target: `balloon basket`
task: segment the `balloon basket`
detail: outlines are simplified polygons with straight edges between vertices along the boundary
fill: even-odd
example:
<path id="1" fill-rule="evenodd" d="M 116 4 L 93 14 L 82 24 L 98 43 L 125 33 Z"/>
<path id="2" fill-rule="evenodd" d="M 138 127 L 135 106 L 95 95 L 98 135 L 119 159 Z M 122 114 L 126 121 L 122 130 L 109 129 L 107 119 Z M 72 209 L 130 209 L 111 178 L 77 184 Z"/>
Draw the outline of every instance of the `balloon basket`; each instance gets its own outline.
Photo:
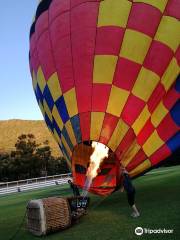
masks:
<path id="1" fill-rule="evenodd" d="M 80 197 L 69 197 L 65 198 L 59 197 L 53 197 L 29 201 L 27 205 L 27 230 L 34 235 L 39 236 L 43 236 L 48 234 L 66 229 L 72 226 L 72 224 L 77 223 L 80 218 L 85 215 L 89 202 L 89 197 L 84 197 L 78 196 Z"/>

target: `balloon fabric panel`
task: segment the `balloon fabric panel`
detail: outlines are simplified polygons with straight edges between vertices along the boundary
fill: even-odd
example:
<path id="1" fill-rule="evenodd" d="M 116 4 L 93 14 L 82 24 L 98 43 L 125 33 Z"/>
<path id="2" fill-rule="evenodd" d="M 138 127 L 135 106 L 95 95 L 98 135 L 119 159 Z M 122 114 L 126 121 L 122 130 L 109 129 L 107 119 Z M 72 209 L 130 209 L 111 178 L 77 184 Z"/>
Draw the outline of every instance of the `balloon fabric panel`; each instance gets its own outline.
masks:
<path id="1" fill-rule="evenodd" d="M 93 140 L 103 143 L 110 148 L 110 156 L 100 165 L 101 171 L 93 181 L 90 191 L 100 195 L 106 195 L 112 193 L 118 183 L 118 170 L 120 163 L 125 165 L 131 176 L 137 176 L 163 160 L 179 148 L 179 127 L 180 123 L 179 88 L 180 83 L 179 76 L 180 50 L 179 45 L 180 41 L 179 2 L 175 0 L 135 0 L 131 1 L 125 0 L 42 0 L 38 5 L 34 21 L 30 30 L 30 48 L 29 57 L 33 86 L 37 101 L 41 110 L 48 128 L 56 140 L 72 171 L 74 181 L 82 188 L 84 184 L 87 167 L 92 149 L 90 145 Z"/>

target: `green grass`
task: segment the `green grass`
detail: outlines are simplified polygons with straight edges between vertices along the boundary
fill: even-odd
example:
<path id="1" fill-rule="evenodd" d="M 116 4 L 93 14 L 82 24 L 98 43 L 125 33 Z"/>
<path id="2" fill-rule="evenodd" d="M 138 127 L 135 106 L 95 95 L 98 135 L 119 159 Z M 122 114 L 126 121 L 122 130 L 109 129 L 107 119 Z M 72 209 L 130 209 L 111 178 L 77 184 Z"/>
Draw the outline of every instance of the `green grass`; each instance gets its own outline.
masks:
<path id="1" fill-rule="evenodd" d="M 131 210 L 128 206 L 125 193 L 117 192 L 106 198 L 104 198 L 97 196 L 91 196 L 91 203 L 89 209 L 89 214 L 81 218 L 79 223 L 64 231 L 49 235 L 44 239 L 51 240 L 56 240 L 61 239 L 65 240 L 69 239 L 78 240 L 106 240 L 115 239 L 119 240 L 144 239 L 159 239 L 180 240 L 180 166 L 174 167 L 155 170 L 150 174 L 141 177 L 135 180 L 134 184 L 136 188 L 136 203 L 141 212 L 141 217 L 137 219 L 132 219 L 130 216 Z M 21 193 L 0 197 L 0 239 L 4 240 L 8 240 L 16 230 L 21 223 L 25 210 L 27 202 L 31 199 L 44 198 L 44 197 L 62 195 L 62 196 L 71 194 L 69 190 L 66 186 L 61 188 L 59 186 L 28 192 Z M 145 234 L 141 236 L 136 236 L 134 233 L 134 229 L 138 226 L 153 229 L 163 228 L 170 229 L 174 229 L 174 234 Z M 26 231 L 24 224 L 15 239 L 18 240 L 36 240 L 40 238 L 35 237 Z"/>

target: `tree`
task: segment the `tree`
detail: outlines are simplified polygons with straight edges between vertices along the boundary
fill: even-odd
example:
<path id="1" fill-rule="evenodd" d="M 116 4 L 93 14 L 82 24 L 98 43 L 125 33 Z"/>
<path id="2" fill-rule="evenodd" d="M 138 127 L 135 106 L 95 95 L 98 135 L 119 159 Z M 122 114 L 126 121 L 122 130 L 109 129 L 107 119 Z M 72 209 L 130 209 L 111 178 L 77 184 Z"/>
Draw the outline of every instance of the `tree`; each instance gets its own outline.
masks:
<path id="1" fill-rule="evenodd" d="M 41 171 L 42 175 L 47 175 L 48 170 L 48 166 L 49 162 L 52 158 L 51 153 L 51 151 L 48 140 L 46 140 L 46 141 L 42 143 L 44 144 L 36 149 L 36 154 L 37 158 L 41 161 L 42 170 Z"/>
<path id="2" fill-rule="evenodd" d="M 38 170 L 37 166 L 39 165 L 38 163 L 38 159 L 35 154 L 36 150 L 39 145 L 39 144 L 36 143 L 35 136 L 32 134 L 23 134 L 19 136 L 15 145 L 16 151 L 13 151 L 11 154 L 12 159 L 14 160 L 14 164 L 15 168 L 14 170 L 16 173 L 17 180 L 18 179 L 31 178 L 37 175 L 38 174 Z"/>
<path id="3" fill-rule="evenodd" d="M 48 170 L 48 174 L 51 175 L 62 174 L 69 173 L 69 169 L 66 161 L 64 158 L 65 157 L 60 157 L 58 158 L 51 158 L 51 161 L 49 161 Z"/>
<path id="4" fill-rule="evenodd" d="M 17 141 L 15 145 L 16 151 L 16 155 L 18 155 L 19 153 L 20 156 L 25 155 L 31 155 L 35 153 L 36 149 L 36 148 L 40 145 L 36 143 L 35 136 L 32 134 L 23 134 L 19 136 Z"/>
<path id="5" fill-rule="evenodd" d="M 9 176 L 9 158 L 10 158 L 9 154 L 5 153 L 0 153 L 0 181 L 7 181 Z"/>
<path id="6" fill-rule="evenodd" d="M 38 177 L 46 175 L 51 175 L 65 173 L 69 172 L 67 164 L 63 157 L 58 158 L 54 158 L 51 153 L 51 149 L 47 140 L 41 144 L 37 144 L 34 135 L 30 134 L 23 134 L 18 137 L 15 147 L 16 149 L 9 154 L 0 154 L 0 181 L 8 181 L 24 179 Z"/>

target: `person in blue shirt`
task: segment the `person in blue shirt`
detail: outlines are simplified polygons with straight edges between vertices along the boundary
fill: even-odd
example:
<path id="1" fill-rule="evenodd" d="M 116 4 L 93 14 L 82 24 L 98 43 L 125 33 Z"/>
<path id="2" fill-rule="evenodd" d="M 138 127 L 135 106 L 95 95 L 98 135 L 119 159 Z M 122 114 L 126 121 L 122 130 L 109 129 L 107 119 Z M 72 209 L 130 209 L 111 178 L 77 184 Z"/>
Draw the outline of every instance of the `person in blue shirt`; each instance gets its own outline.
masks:
<path id="1" fill-rule="evenodd" d="M 121 165 L 122 177 L 122 184 L 120 190 L 122 193 L 125 190 L 127 194 L 127 199 L 129 204 L 132 208 L 133 212 L 132 212 L 131 216 L 135 218 L 140 216 L 140 214 L 135 204 L 135 192 L 136 194 L 135 187 L 133 185 L 130 177 L 127 170 L 122 166 Z"/>

